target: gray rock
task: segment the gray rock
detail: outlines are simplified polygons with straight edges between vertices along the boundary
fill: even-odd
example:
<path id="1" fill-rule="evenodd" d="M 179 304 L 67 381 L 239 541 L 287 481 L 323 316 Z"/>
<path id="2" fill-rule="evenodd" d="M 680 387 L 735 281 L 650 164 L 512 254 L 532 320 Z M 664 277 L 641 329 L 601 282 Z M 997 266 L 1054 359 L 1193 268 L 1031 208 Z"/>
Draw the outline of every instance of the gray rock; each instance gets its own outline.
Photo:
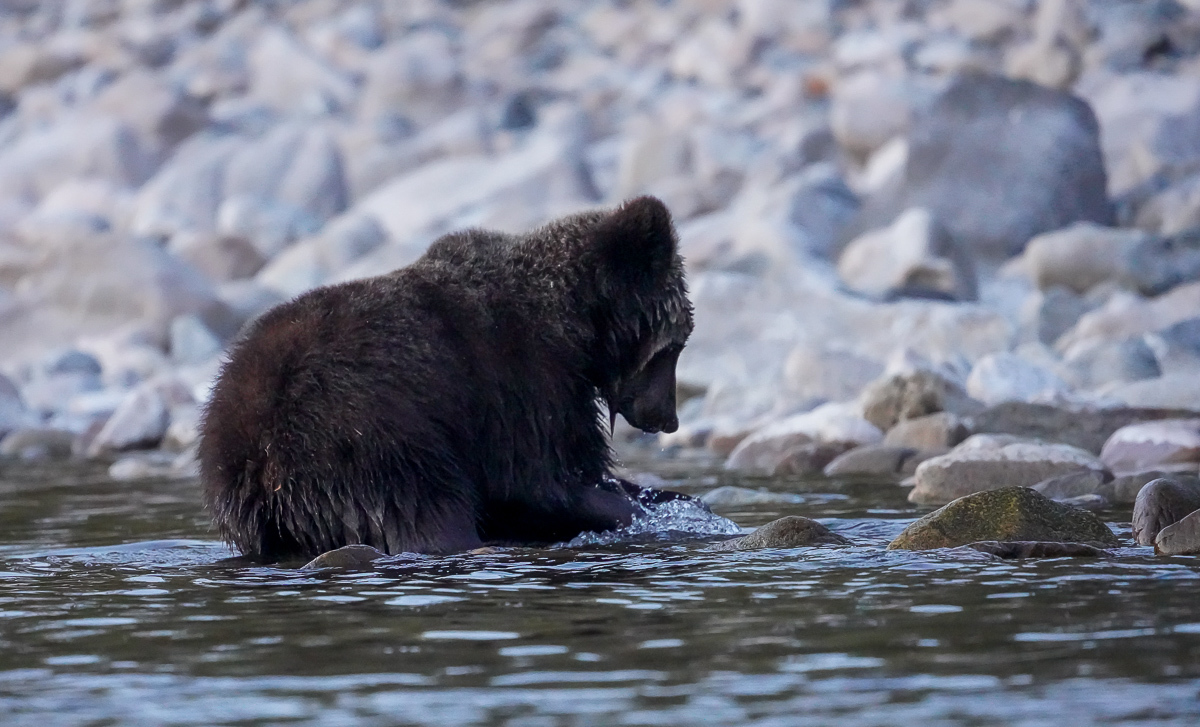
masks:
<path id="1" fill-rule="evenodd" d="M 357 570 L 369 570 L 374 561 L 388 556 L 372 546 L 356 544 L 346 546 L 321 554 L 303 566 L 300 570 L 334 569 Z"/>
<path id="2" fill-rule="evenodd" d="M 927 459 L 945 453 L 945 451 L 924 452 L 908 447 L 890 446 L 886 444 L 878 444 L 859 447 L 846 452 L 829 463 L 824 469 L 824 474 L 828 477 L 868 476 L 893 478 L 897 481 L 914 473 L 917 466 Z"/>
<path id="3" fill-rule="evenodd" d="M 1134 504 L 1132 520 L 1132 536 L 1139 545 L 1153 545 L 1156 538 L 1163 529 L 1178 522 L 1200 508 L 1200 482 L 1194 478 L 1185 479 L 1161 478 L 1146 484 L 1139 492 Z"/>
<path id="4" fill-rule="evenodd" d="M 155 386 L 143 385 L 130 393 L 91 442 L 87 450 L 88 457 L 97 457 L 125 450 L 154 447 L 162 440 L 169 423 L 168 408 L 163 396 Z"/>
<path id="5" fill-rule="evenodd" d="M 983 76 L 966 76 L 954 82 L 925 113 L 914 119 L 909 137 L 910 148 L 903 184 L 897 191 L 873 197 L 865 207 L 859 229 L 869 229 L 892 220 L 902 209 L 926 207 L 943 223 L 954 239 L 978 254 L 1006 257 L 1020 251 L 1032 236 L 1082 220 L 1112 225 L 1115 215 L 1107 194 L 1107 179 L 1100 150 L 1099 128 L 1089 105 L 1075 97 L 1030 83 Z"/>
<path id="6" fill-rule="evenodd" d="M 793 182 L 784 185 L 792 197 L 787 217 L 802 241 L 803 249 L 815 256 L 826 259 L 831 258 L 844 230 L 851 224 L 860 207 L 859 199 L 846 184 L 834 164 L 813 164 L 797 175 Z"/>
<path id="7" fill-rule="evenodd" d="M 1194 235 L 1187 233 L 1200 226 L 1200 174 L 1194 174 L 1168 184 L 1164 188 L 1155 190 L 1149 197 L 1137 205 L 1134 221 L 1137 227 L 1159 233 L 1167 240 L 1179 235 L 1186 243 L 1191 243 Z M 1133 194 L 1136 200 L 1144 187 L 1140 187 Z M 1190 248 L 1194 245 L 1186 244 Z"/>
<path id="8" fill-rule="evenodd" d="M 707 549 L 719 551 L 741 551 L 774 548 L 789 548 L 828 545 L 842 545 L 851 543 L 848 539 L 830 530 L 817 521 L 797 516 L 788 516 L 763 525 L 751 534 L 711 545 Z"/>
<path id="9" fill-rule="evenodd" d="M 921 504 L 943 504 L 970 494 L 1012 486 L 1029 487 L 1050 478 L 1082 470 L 1104 471 L 1104 464 L 1088 452 L 1068 445 L 1021 441 L 1006 435 L 977 435 L 971 437 L 947 454 L 927 460 L 917 467 L 914 487 L 908 498 L 910 502 Z"/>
<path id="10" fill-rule="evenodd" d="M 1125 473 L 1140 472 L 1172 466 L 1184 465 L 1193 470 L 1200 468 L 1200 419 L 1165 419 L 1128 425 L 1114 432 L 1104 445 L 1100 455 L 1105 464 L 1114 471 Z"/>
<path id="11" fill-rule="evenodd" d="M 1027 487 L 1009 486 L 960 498 L 925 516 L 910 525 L 888 545 L 888 549 L 921 550 L 954 547 L 985 541 L 1034 541 L 1068 543 L 1081 543 L 1105 547 L 1118 545 L 1118 539 L 1101 520 L 1091 513 L 1056 502 Z"/>
<path id="12" fill-rule="evenodd" d="M 172 452 L 184 452 L 197 443 L 199 439 L 199 431 L 201 416 L 201 408 L 193 404 L 182 404 L 170 407 L 169 414 L 169 424 L 163 438 L 162 446 Z"/>
<path id="13" fill-rule="evenodd" d="M 22 387 L 23 399 L 32 411 L 48 414 L 63 408 L 69 400 L 81 394 L 99 391 L 102 387 L 100 376 L 96 373 L 81 371 L 65 371 L 61 372 L 40 372 Z"/>
<path id="14" fill-rule="evenodd" d="M 1033 489 L 1056 501 L 1064 501 L 1084 496 L 1101 494 L 1107 484 L 1113 480 L 1111 473 L 1101 470 L 1085 469 L 1071 472 L 1044 480 L 1032 486 Z"/>
<path id="15" fill-rule="evenodd" d="M 1092 307 L 1085 298 L 1064 287 L 1056 286 L 1044 291 L 1038 291 L 1029 296 L 1020 313 L 1023 341 L 1035 341 L 1051 345 L 1077 322 L 1080 317 Z"/>
<path id="16" fill-rule="evenodd" d="M 1200 554 L 1200 510 L 1196 510 L 1178 521 L 1161 529 L 1154 540 L 1155 551 L 1160 555 L 1193 555 Z"/>
<path id="17" fill-rule="evenodd" d="M 919 370 L 906 374 L 900 374 L 877 380 L 865 389 L 861 398 L 864 418 L 883 431 L 888 431 L 898 422 L 944 411 L 958 415 L 970 415 L 983 409 L 983 404 L 971 398 L 961 386 L 947 378 L 929 370 Z"/>
<path id="18" fill-rule="evenodd" d="M 169 161 L 139 190 L 130 227 L 137 234 L 152 237 L 169 238 L 180 232 L 212 232 L 216 230 L 217 211 L 224 198 L 224 178 L 227 165 L 235 153 L 246 144 L 240 137 L 198 134 L 180 145 Z"/>
<path id="19" fill-rule="evenodd" d="M 842 280 L 851 290 L 878 298 L 913 296 L 919 297 L 942 296 L 951 300 L 967 301 L 976 299 L 978 295 L 974 264 L 969 252 L 957 244 L 935 218 L 926 209 L 914 208 L 901 213 L 890 226 L 865 233 L 851 241 L 842 252 L 838 262 L 838 271 Z"/>
<path id="20" fill-rule="evenodd" d="M 1154 355 L 1159 368 L 1163 374 L 1188 374 L 1200 371 L 1200 317 L 1179 322 L 1160 331 L 1146 334 L 1143 339 Z"/>
<path id="21" fill-rule="evenodd" d="M 1168 473 L 1157 470 L 1117 476 L 1104 487 L 1103 494 L 1113 505 L 1130 506 L 1134 504 L 1139 493 L 1145 485 L 1157 479 L 1170 476 Z"/>
<path id="22" fill-rule="evenodd" d="M 398 112 L 420 123 L 426 123 L 438 117 L 448 108 L 453 108 L 465 89 L 460 61 L 455 52 L 451 38 L 439 29 L 431 28 L 409 33 L 375 52 L 368 62 L 359 111 L 365 119 L 376 119 Z"/>
<path id="23" fill-rule="evenodd" d="M 770 492 L 764 489 L 753 489 L 742 487 L 726 485 L 714 489 L 701 495 L 699 499 L 711 507 L 725 508 L 765 504 L 798 504 L 804 501 L 803 497 L 795 494 Z"/>
<path id="24" fill-rule="evenodd" d="M 1098 454 L 1114 432 L 1127 425 L 1148 421 L 1188 417 L 1195 414 L 1183 409 L 1127 407 L 1095 408 L 1016 402 L 1006 402 L 983 410 L 972 418 L 972 429 L 978 433 L 999 433 L 1067 444 Z"/>
<path id="25" fill-rule="evenodd" d="M 92 105 L 91 111 L 121 119 L 139 132 L 147 149 L 157 156 L 163 156 L 179 143 L 208 124 L 208 113 L 204 102 L 171 83 L 163 76 L 147 70 L 138 69 L 123 75 L 101 92 Z"/>
<path id="26" fill-rule="evenodd" d="M 957 416 L 944 411 L 897 422 L 886 434 L 883 443 L 888 446 L 914 449 L 924 451 L 936 451 L 949 449 L 959 444 L 971 434 L 970 428 Z"/>
<path id="27" fill-rule="evenodd" d="M 843 454 L 857 447 L 855 442 L 813 442 L 795 446 L 789 449 L 778 459 L 770 470 L 772 476 L 790 476 L 811 477 L 820 475 L 829 464 Z"/>
<path id="28" fill-rule="evenodd" d="M 967 547 L 1005 559 L 1080 557 L 1102 557 L 1108 554 L 1105 550 L 1083 543 L 1031 541 L 981 541 L 968 544 Z"/>
<path id="29" fill-rule="evenodd" d="M 82 64 L 84 60 L 78 52 L 72 52 L 58 44 L 31 42 L 8 44 L 0 55 L 0 91 L 10 94 L 14 94 L 31 84 L 51 82 Z"/>
<path id="30" fill-rule="evenodd" d="M 1196 311 L 1200 309 L 1200 282 L 1181 285 L 1158 297 L 1147 299 L 1126 293 L 1116 293 L 1110 296 L 1103 305 L 1083 315 L 1072 329 L 1063 335 L 1055 345 L 1061 352 L 1090 339 L 1119 340 L 1161 330 L 1196 316 Z"/>
<path id="31" fill-rule="evenodd" d="M 71 457 L 73 444 L 76 435 L 69 431 L 41 427 L 36 428 L 18 429 L 0 438 L 0 456 L 21 458 L 26 460 L 49 459 L 66 459 Z"/>
<path id="32" fill-rule="evenodd" d="M 1180 407 L 1177 416 L 1195 416 L 1200 410 L 1200 379 L 1192 372 L 1178 372 L 1151 379 L 1145 379 L 1116 386 L 1105 390 L 1106 397 L 1127 407 L 1165 409 L 1169 407 Z"/>

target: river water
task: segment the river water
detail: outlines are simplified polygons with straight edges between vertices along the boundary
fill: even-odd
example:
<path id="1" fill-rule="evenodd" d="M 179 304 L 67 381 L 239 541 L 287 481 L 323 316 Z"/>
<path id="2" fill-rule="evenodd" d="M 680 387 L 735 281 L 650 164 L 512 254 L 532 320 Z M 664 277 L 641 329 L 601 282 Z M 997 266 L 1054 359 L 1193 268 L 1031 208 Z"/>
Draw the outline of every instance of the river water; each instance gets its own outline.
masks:
<path id="1" fill-rule="evenodd" d="M 1157 558 L 1148 548 L 1124 547 L 1113 558 L 1001 561 L 973 551 L 885 552 L 886 542 L 920 514 L 894 485 L 824 481 L 757 480 L 724 474 L 701 463 L 637 462 L 689 494 L 731 484 L 799 495 L 790 502 L 717 509 L 746 528 L 792 513 L 815 517 L 855 542 L 851 547 L 728 553 L 703 551 L 704 542 L 643 536 L 626 542 L 438 558 L 397 558 L 371 572 L 313 572 L 221 562 L 233 554 L 213 539 L 193 481 L 112 482 L 102 469 L 0 462 L 0 725 L 18 725 L 652 725 L 1196 725 L 1200 724 L 1200 558 Z M 1102 513 L 1127 540 L 1128 510 Z"/>

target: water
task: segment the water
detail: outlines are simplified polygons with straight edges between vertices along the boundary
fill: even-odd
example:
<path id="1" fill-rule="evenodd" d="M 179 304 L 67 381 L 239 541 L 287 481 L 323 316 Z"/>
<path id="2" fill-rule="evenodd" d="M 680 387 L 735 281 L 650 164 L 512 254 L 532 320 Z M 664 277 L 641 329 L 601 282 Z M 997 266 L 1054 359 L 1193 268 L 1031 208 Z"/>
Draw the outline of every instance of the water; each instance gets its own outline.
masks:
<path id="1" fill-rule="evenodd" d="M 853 540 L 853 547 L 729 553 L 705 552 L 701 542 L 649 540 L 440 558 L 399 558 L 371 573 L 313 572 L 222 563 L 231 554 L 213 539 L 192 481 L 113 482 L 99 470 L 0 463 L 0 725 L 254 725 L 258 724 L 683 725 L 1200 725 L 1200 558 L 1157 558 L 1147 548 L 1124 548 L 1115 558 L 1004 562 L 973 552 L 886 553 L 881 546 L 918 514 L 894 485 L 732 479 L 693 464 L 650 464 L 680 490 L 697 494 L 727 483 L 801 494 L 797 502 L 763 503 L 720 511 L 746 527 L 787 514 L 812 515 Z M 1129 512 L 1104 514 L 1127 538 Z"/>

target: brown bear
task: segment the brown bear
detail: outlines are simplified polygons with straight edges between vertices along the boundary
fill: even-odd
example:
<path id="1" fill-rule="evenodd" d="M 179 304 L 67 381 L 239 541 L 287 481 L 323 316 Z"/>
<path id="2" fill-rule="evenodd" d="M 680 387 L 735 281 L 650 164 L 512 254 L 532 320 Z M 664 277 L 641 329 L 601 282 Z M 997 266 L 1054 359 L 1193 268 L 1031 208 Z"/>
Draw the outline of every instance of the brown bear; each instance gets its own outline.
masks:
<path id="1" fill-rule="evenodd" d="M 676 235 L 667 208 L 657 199 L 642 196 L 613 210 L 574 214 L 521 236 L 475 230 L 443 236 L 414 264 L 383 276 L 315 289 L 262 315 L 233 345 L 203 415 L 199 456 L 204 496 L 221 536 L 244 554 L 264 559 L 309 557 L 349 544 L 366 544 L 387 552 L 447 553 L 491 543 L 549 543 L 629 524 L 637 511 L 637 488 L 615 481 L 602 406 L 645 432 L 675 431 L 675 365 L 694 325 Z"/>

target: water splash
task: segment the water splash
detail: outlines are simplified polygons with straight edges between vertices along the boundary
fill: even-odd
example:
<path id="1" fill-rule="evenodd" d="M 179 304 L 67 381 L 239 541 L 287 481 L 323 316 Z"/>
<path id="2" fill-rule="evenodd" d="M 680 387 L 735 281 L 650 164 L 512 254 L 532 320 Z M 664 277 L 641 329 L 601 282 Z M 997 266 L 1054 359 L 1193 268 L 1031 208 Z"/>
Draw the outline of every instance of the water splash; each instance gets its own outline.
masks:
<path id="1" fill-rule="evenodd" d="M 561 546 L 570 548 L 603 545 L 629 541 L 668 540 L 700 536 L 737 535 L 742 533 L 742 529 L 734 522 L 711 512 L 706 505 L 696 500 L 686 499 L 677 499 L 664 502 L 640 506 L 642 511 L 629 526 L 611 531 L 582 533 Z"/>

